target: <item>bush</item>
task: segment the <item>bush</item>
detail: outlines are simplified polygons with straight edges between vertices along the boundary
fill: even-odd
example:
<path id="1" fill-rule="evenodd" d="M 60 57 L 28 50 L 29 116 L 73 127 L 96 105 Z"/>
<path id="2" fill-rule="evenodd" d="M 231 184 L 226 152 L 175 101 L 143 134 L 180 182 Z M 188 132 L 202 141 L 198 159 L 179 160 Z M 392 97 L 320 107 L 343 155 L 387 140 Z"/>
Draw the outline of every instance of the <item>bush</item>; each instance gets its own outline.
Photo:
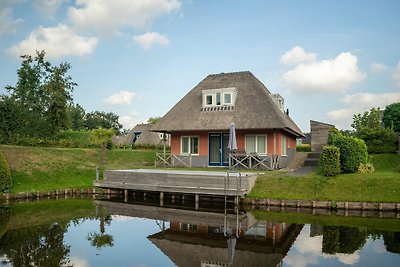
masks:
<path id="1" fill-rule="evenodd" d="M 368 149 L 368 153 L 372 154 L 395 153 L 397 149 L 396 142 L 396 136 L 395 132 L 391 129 L 387 128 L 372 129 L 368 128 L 363 128 L 354 135 L 359 138 L 365 141 Z"/>
<path id="2" fill-rule="evenodd" d="M 345 136 L 340 133 L 335 129 L 330 132 L 328 140 L 328 144 L 338 147 L 340 151 L 340 157 L 341 173 L 353 173 L 357 172 L 359 167 L 361 163 L 367 163 L 368 156 L 367 147 L 364 141 L 355 137 Z"/>
<path id="3" fill-rule="evenodd" d="M 335 176 L 340 173 L 341 168 L 340 167 L 340 149 L 334 146 L 325 146 L 321 155 L 320 164 L 322 168 L 323 174 L 326 176 Z"/>
<path id="4" fill-rule="evenodd" d="M 372 164 L 370 163 L 361 163 L 358 168 L 358 172 L 363 173 L 373 173 L 375 169 L 374 168 Z"/>
<path id="5" fill-rule="evenodd" d="M 297 145 L 296 150 L 298 152 L 311 152 L 311 148 L 310 144 L 303 144 L 298 146 Z"/>
<path id="6" fill-rule="evenodd" d="M 9 167 L 8 163 L 6 159 L 2 153 L 0 153 L 0 192 L 4 192 L 5 190 L 10 189 L 12 185 L 12 181 Z"/>

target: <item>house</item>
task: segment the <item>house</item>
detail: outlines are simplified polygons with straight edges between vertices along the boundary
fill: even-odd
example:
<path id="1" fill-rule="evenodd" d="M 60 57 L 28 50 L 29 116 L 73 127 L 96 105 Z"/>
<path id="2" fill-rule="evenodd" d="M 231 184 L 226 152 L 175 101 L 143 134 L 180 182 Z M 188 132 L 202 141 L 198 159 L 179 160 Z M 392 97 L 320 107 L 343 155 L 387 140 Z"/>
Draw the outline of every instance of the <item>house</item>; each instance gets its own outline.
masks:
<path id="1" fill-rule="evenodd" d="M 141 145 L 153 145 L 151 146 L 163 145 L 163 141 L 164 133 L 158 133 L 150 131 L 153 124 L 141 124 L 137 124 L 132 130 L 130 130 L 128 134 L 124 136 L 119 136 L 114 138 L 113 143 L 117 145 L 130 145 L 134 144 Z M 165 136 L 165 144 L 169 147 L 169 136 L 167 133 Z"/>
<path id="2" fill-rule="evenodd" d="M 278 94 L 272 94 L 250 71 L 240 72 L 215 74 L 209 75 L 189 92 L 166 114 L 152 127 L 152 131 L 171 134 L 171 154 L 172 160 L 171 165 L 189 165 L 194 167 L 225 166 L 229 164 L 228 142 L 229 138 L 229 127 L 231 123 L 235 123 L 238 151 L 240 155 L 247 155 L 238 160 L 244 168 L 251 168 L 252 160 L 257 160 L 253 166 L 261 167 L 266 165 L 264 159 L 276 154 L 280 168 L 287 166 L 296 149 L 296 137 L 304 137 L 302 132 L 284 109 L 284 99 Z"/>

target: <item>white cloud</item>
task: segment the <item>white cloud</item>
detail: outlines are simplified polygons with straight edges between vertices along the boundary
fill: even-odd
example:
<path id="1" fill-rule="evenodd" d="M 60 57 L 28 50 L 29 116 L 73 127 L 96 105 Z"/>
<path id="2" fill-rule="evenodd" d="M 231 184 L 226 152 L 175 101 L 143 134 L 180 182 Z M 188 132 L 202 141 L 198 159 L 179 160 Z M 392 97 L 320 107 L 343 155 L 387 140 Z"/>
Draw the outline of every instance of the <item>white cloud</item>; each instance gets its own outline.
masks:
<path id="1" fill-rule="evenodd" d="M 145 49 L 150 49 L 152 46 L 157 44 L 162 45 L 168 45 L 169 43 L 169 41 L 167 37 L 156 32 L 148 32 L 142 35 L 138 35 L 133 37 L 133 40 L 143 47 Z"/>
<path id="2" fill-rule="evenodd" d="M 370 66 L 371 72 L 374 73 L 379 73 L 385 71 L 387 68 L 387 66 L 383 64 L 379 63 L 372 63 Z"/>
<path id="3" fill-rule="evenodd" d="M 117 93 L 112 95 L 103 101 L 109 105 L 129 105 L 134 97 L 136 96 L 136 93 L 127 91 L 120 91 Z"/>
<path id="4" fill-rule="evenodd" d="M 77 267 L 88 267 L 90 266 L 86 259 L 82 259 L 75 257 L 71 257 L 70 259 L 72 266 Z"/>
<path id="5" fill-rule="evenodd" d="M 328 118 L 336 124 L 338 128 L 345 129 L 349 129 L 354 114 L 363 113 L 370 110 L 372 108 L 378 108 L 383 109 L 389 104 L 400 101 L 400 92 L 393 92 L 389 93 L 382 93 L 378 94 L 370 93 L 358 93 L 349 95 L 345 95 L 340 101 L 346 106 L 341 109 L 331 111 L 326 114 Z"/>
<path id="6" fill-rule="evenodd" d="M 142 29 L 150 25 L 159 17 L 165 14 L 179 11 L 181 6 L 180 0 L 142 0 L 138 1 L 126 0 L 99 0 L 95 1 L 87 0 L 77 0 L 77 7 L 70 7 L 68 10 L 68 16 L 71 22 L 79 28 L 84 29 L 94 29 L 101 33 L 106 34 L 115 33 L 118 29 L 118 28 L 126 26 L 138 29 Z"/>
<path id="7" fill-rule="evenodd" d="M 35 55 L 35 51 L 45 50 L 47 57 L 54 58 L 72 55 L 81 56 L 92 53 L 97 45 L 98 39 L 94 37 L 86 37 L 78 35 L 69 27 L 64 24 L 60 24 L 55 27 L 46 28 L 41 26 L 32 31 L 28 37 L 20 43 L 13 46 L 8 49 L 8 53 L 9 53 L 15 56 L 19 56 L 23 54 Z"/>
<path id="8" fill-rule="evenodd" d="M 339 261 L 345 264 L 349 265 L 353 265 L 359 261 L 360 257 L 359 252 L 357 251 L 352 254 L 347 254 L 339 253 L 335 254 L 335 257 L 337 257 Z"/>
<path id="9" fill-rule="evenodd" d="M 131 112 L 131 113 L 127 115 L 119 116 L 119 123 L 121 123 L 122 124 L 124 129 L 130 129 L 134 128 L 137 124 L 141 123 L 145 123 L 145 119 L 141 118 L 140 119 L 140 114 L 136 112 Z"/>
<path id="10" fill-rule="evenodd" d="M 60 7 L 66 0 L 34 0 L 33 2 L 33 6 L 37 11 L 46 16 L 52 18 L 56 13 Z"/>
<path id="11" fill-rule="evenodd" d="M 281 63 L 289 65 L 295 65 L 306 62 L 313 62 L 317 60 L 317 54 L 313 53 L 306 53 L 304 49 L 303 48 L 299 46 L 295 46 L 290 50 L 283 54 L 280 59 Z"/>
<path id="12" fill-rule="evenodd" d="M 0 36 L 1 36 L 8 33 L 15 33 L 17 29 L 22 22 L 23 20 L 19 18 L 17 19 L 13 18 L 12 15 L 12 9 L 10 8 L 0 8 Z"/>
<path id="13" fill-rule="evenodd" d="M 396 86 L 400 88 L 400 62 L 399 62 L 393 76 L 394 80 L 395 80 Z"/>
<path id="14" fill-rule="evenodd" d="M 284 73 L 283 77 L 285 85 L 289 90 L 291 92 L 300 94 L 300 93 L 323 92 L 335 92 L 339 91 L 342 92 L 366 78 L 366 74 L 360 72 L 357 64 L 358 60 L 357 57 L 348 52 L 345 52 L 338 55 L 337 58 L 308 63 L 303 63 L 297 66 L 293 69 Z"/>

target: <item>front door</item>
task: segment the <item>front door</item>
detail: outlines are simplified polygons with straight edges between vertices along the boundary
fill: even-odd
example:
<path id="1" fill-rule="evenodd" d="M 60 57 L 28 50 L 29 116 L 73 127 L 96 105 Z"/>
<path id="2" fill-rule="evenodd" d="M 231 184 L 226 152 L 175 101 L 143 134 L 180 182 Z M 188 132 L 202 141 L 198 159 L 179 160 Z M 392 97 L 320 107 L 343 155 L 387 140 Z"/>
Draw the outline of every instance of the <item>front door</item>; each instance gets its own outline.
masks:
<path id="1" fill-rule="evenodd" d="M 228 148 L 229 134 L 215 133 L 211 133 L 213 134 L 209 134 L 209 166 L 226 166 L 228 165 L 228 161 L 229 153 Z"/>

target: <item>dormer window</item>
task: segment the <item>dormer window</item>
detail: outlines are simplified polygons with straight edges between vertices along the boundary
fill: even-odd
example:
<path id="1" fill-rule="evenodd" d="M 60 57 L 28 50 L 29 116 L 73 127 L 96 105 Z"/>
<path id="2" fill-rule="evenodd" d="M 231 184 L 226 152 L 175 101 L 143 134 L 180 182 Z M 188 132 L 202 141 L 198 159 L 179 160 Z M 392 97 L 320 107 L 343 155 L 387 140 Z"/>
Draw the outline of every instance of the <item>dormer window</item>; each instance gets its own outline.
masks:
<path id="1" fill-rule="evenodd" d="M 231 87 L 233 88 L 210 89 L 204 90 L 202 92 L 203 97 L 202 106 L 205 107 L 209 107 L 230 106 L 234 106 L 234 104 L 236 97 L 237 93 L 236 88 Z"/>

